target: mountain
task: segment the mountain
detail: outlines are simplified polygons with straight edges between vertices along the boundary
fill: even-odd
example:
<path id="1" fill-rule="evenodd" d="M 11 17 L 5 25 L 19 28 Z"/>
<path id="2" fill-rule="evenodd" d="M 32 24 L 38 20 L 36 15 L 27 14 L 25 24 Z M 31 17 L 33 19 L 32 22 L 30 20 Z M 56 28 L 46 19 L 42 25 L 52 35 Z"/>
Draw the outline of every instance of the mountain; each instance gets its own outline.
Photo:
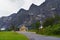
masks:
<path id="1" fill-rule="evenodd" d="M 41 5 L 40 6 L 40 11 L 43 13 L 47 14 L 48 16 L 50 15 L 54 16 L 52 15 L 56 14 L 60 15 L 60 11 L 59 13 L 60 9 L 60 6 L 59 8 L 60 4 L 60 0 L 47 0 Z"/>
<path id="2" fill-rule="evenodd" d="M 14 26 L 18 26 L 22 24 L 31 25 L 31 23 L 33 23 L 37 21 L 37 20 L 41 20 L 45 21 L 43 20 L 49 17 L 54 17 L 55 14 L 56 16 L 56 14 L 60 16 L 60 0 L 46 0 L 44 3 L 39 6 L 32 4 L 29 10 L 20 9 L 17 13 L 14 13 L 9 16 L 0 18 L 0 28 L 5 27 L 6 28 L 11 26 L 11 24 L 16 25 Z"/>

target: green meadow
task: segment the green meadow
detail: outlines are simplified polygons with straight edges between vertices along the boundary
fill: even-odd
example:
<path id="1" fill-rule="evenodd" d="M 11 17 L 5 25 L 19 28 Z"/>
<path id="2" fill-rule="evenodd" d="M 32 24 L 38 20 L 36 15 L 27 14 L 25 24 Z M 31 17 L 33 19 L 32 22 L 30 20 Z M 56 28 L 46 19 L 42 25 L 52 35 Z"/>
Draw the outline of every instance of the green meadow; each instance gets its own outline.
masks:
<path id="1" fill-rule="evenodd" d="M 29 39 L 25 36 L 21 34 L 19 34 L 15 32 L 0 32 L 0 40 L 27 40 Z"/>

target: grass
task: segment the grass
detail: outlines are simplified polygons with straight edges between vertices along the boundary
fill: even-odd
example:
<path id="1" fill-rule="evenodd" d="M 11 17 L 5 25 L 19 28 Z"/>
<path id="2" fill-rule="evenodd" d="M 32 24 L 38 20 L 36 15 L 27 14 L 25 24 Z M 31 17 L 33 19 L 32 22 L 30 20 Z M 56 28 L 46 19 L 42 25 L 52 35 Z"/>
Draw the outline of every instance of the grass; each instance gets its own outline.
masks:
<path id="1" fill-rule="evenodd" d="M 19 34 L 15 32 L 0 32 L 0 40 L 27 40 L 29 39 L 25 36 L 21 34 Z"/>

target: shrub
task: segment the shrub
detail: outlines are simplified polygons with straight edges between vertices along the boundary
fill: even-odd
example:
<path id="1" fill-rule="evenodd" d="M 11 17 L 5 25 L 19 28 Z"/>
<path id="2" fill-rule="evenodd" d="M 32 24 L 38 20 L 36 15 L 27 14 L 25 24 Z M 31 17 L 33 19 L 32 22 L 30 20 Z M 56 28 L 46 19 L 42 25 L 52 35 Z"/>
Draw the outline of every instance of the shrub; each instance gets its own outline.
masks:
<path id="1" fill-rule="evenodd" d="M 53 26 L 49 26 L 41 30 L 40 29 L 40 34 L 51 35 L 60 35 L 60 24 L 54 24 Z"/>

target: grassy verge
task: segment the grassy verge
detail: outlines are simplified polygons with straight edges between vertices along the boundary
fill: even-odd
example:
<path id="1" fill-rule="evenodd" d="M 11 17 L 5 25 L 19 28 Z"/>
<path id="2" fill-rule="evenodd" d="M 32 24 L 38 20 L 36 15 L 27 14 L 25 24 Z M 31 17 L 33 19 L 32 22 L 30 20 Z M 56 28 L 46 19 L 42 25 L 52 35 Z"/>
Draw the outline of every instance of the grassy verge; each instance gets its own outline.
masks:
<path id="1" fill-rule="evenodd" d="M 27 40 L 29 39 L 25 36 L 21 34 L 19 34 L 15 32 L 0 32 L 0 40 Z"/>

